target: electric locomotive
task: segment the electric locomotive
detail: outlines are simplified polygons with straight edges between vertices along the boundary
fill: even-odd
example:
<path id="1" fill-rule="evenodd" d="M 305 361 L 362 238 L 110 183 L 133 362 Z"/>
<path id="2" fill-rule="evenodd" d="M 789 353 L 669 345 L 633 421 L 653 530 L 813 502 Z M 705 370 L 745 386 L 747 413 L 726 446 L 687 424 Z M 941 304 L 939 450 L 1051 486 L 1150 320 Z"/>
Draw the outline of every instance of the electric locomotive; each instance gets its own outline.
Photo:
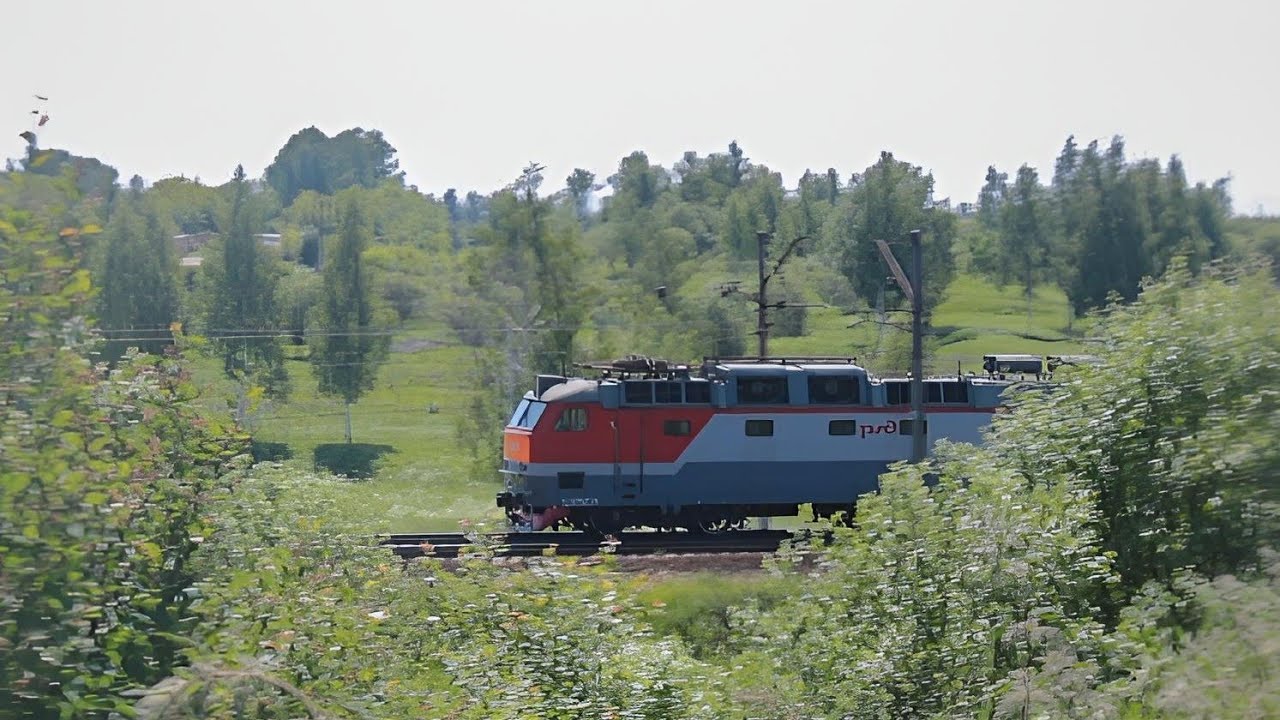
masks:
<path id="1" fill-rule="evenodd" d="M 606 535 L 634 525 L 711 532 L 743 526 L 749 517 L 793 516 L 808 502 L 818 517 L 852 511 L 859 496 L 877 490 L 879 477 L 890 464 L 910 457 L 912 437 L 909 378 L 877 378 L 848 358 L 753 358 L 709 359 L 699 369 L 636 356 L 610 363 L 579 365 L 599 372 L 596 378 L 539 375 L 535 389 L 523 397 L 504 430 L 503 474 L 506 488 L 496 499 L 514 524 L 538 530 L 565 525 Z M 981 375 L 924 378 L 925 433 L 930 447 L 940 438 L 975 443 L 1001 403 L 1001 393 L 1016 381 L 1003 373 L 1013 368 L 1003 362 Z M 1015 371 L 1033 370 L 1025 363 Z"/>

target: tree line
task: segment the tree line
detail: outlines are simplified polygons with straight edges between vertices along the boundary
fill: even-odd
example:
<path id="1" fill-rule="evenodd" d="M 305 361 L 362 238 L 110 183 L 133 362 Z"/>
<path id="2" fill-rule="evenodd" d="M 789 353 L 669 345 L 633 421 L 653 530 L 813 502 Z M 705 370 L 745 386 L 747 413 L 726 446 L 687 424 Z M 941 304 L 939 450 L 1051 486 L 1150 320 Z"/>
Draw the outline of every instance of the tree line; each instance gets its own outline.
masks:
<path id="1" fill-rule="evenodd" d="M 1189 185 L 1181 159 L 1174 154 L 1163 167 L 1154 159 L 1126 161 L 1123 139 L 1115 137 L 1104 151 L 1095 140 L 1082 149 L 1069 137 L 1056 160 L 1050 185 L 1043 185 L 1035 167 L 1021 165 L 1011 185 L 1007 174 L 989 166 L 979 197 L 977 215 L 979 224 L 974 241 L 974 267 L 1003 282 L 1017 281 L 1029 297 L 1036 283 L 1050 282 L 1064 289 L 1078 314 L 1104 306 L 1112 292 L 1129 302 L 1135 298 L 1145 277 L 1162 275 L 1175 255 L 1186 256 L 1193 272 L 1228 253 L 1227 222 L 1232 210 L 1227 178 Z"/>
<path id="2" fill-rule="evenodd" d="M 791 189 L 768 166 L 751 160 L 738 142 L 705 156 L 688 151 L 668 169 L 637 150 L 604 179 L 581 167 L 568 174 L 561 189 L 547 190 L 542 169 L 532 164 L 504 188 L 488 193 L 451 189 L 438 198 L 406 185 L 392 146 L 377 130 L 351 129 L 331 138 L 313 127 L 291 136 L 259 181 L 237 168 L 230 181 L 217 185 L 170 177 L 148 186 L 137 177 L 117 192 L 112 169 L 56 151 L 30 150 L 22 170 L 101 199 L 94 212 L 106 231 L 93 248 L 106 356 L 117 357 L 130 345 L 158 351 L 176 323 L 211 339 L 226 373 L 285 398 L 290 388 L 285 346 L 308 345 L 318 390 L 353 403 L 370 387 L 395 327 L 410 322 L 445 322 L 457 341 L 474 347 L 484 386 L 515 392 L 532 372 L 558 372 L 583 359 L 641 351 L 679 358 L 746 353 L 751 307 L 723 289 L 724 279 L 753 276 L 757 237 L 766 235 L 771 262 L 792 239 L 803 238 L 773 292 L 790 305 L 774 314 L 774 336 L 803 334 L 811 301 L 849 310 L 898 304 L 874 240 L 900 241 L 912 229 L 924 230 L 929 307 L 936 305 L 957 270 L 979 273 L 1030 292 L 1042 282 L 1063 287 L 1078 314 L 1103 306 L 1113 294 L 1132 301 L 1146 276 L 1161 274 L 1175 256 L 1186 255 L 1192 273 L 1232 252 L 1275 250 L 1256 232 L 1234 233 L 1226 181 L 1189 183 L 1179 159 L 1128 161 L 1119 137 L 1104 148 L 1067 139 L 1047 186 L 1033 167 L 1022 166 L 1012 180 L 992 166 L 971 214 L 936 198 L 931 174 L 886 152 L 860 173 L 806 172 Z M 214 237 L 199 253 L 199 268 L 179 273 L 173 234 Z M 265 232 L 279 238 L 269 246 L 260 241 Z"/>

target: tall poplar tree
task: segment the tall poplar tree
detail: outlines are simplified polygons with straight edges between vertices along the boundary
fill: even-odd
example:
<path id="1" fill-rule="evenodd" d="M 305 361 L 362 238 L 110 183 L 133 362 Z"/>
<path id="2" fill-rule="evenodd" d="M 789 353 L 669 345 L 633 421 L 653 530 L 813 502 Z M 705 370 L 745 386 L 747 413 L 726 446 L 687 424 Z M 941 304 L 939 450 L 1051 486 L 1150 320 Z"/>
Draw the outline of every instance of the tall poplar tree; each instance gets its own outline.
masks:
<path id="1" fill-rule="evenodd" d="M 1000 234 L 1001 260 L 1008 276 L 1016 275 L 1023 288 L 1026 297 L 1030 300 L 1035 284 L 1049 264 L 1049 254 L 1050 250 L 1048 204 L 1036 170 L 1024 164 L 1018 172 L 1013 186 L 1000 210 Z"/>
<path id="2" fill-rule="evenodd" d="M 207 303 L 205 316 L 206 334 L 214 340 L 221 353 L 227 375 L 239 377 L 255 376 L 271 396 L 280 397 L 287 394 L 288 382 L 279 335 L 276 293 L 280 272 L 274 259 L 261 248 L 252 231 L 252 212 L 249 206 L 249 186 L 242 166 L 237 166 L 232 183 L 232 203 L 225 225 L 226 231 L 201 267 Z"/>
<path id="3" fill-rule="evenodd" d="M 979 200 L 978 219 L 986 227 L 994 229 L 1001 223 L 1001 207 L 1006 202 L 1008 193 L 1008 173 L 1001 173 L 993 166 L 989 166 L 986 173 L 984 184 L 980 191 Z"/>
<path id="4" fill-rule="evenodd" d="M 152 207 L 143 207 L 138 192 L 130 191 L 120 204 L 106 227 L 105 257 L 99 267 L 101 292 L 98 299 L 100 322 L 108 341 L 105 350 L 106 356 L 113 360 L 122 356 L 128 347 L 136 347 L 145 352 L 155 353 L 171 342 L 170 325 L 178 316 L 177 266 L 172 242 Z"/>
<path id="5" fill-rule="evenodd" d="M 324 303 L 321 330 L 314 339 L 311 356 L 320 393 L 344 399 L 346 414 L 346 443 L 352 443 L 351 405 L 373 386 L 379 367 L 389 355 L 389 337 L 377 316 L 369 274 L 362 257 L 372 234 L 370 227 L 355 198 L 348 198 L 343 206 L 335 246 L 325 256 L 323 271 Z"/>

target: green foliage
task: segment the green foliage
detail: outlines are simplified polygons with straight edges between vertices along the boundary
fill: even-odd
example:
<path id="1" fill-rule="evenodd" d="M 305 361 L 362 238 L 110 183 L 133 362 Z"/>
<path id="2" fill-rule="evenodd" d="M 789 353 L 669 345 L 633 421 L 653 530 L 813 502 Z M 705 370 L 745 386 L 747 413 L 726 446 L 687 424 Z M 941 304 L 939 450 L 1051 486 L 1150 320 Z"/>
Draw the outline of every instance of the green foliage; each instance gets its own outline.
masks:
<path id="1" fill-rule="evenodd" d="M 373 386 L 379 365 L 387 358 L 390 338 L 375 308 L 369 274 L 364 264 L 363 253 L 369 241 L 369 229 L 358 204 L 350 198 L 343 209 L 337 242 L 323 269 L 322 331 L 313 338 L 311 361 L 316 370 L 321 393 L 342 398 L 348 404 L 355 402 Z"/>
<path id="2" fill-rule="evenodd" d="M 1110 340 L 1103 368 L 1081 371 L 1049 393 L 1021 401 L 1016 422 L 999 422 L 1001 447 L 1019 462 L 1025 475 L 1041 483 L 1069 483 L 1096 500 L 1101 548 L 1113 555 L 1126 592 L 1132 593 L 1149 580 L 1169 582 L 1180 568 L 1192 567 L 1209 575 L 1250 567 L 1267 535 L 1268 523 L 1259 513 L 1258 491 L 1271 490 L 1280 467 L 1278 398 L 1273 388 L 1280 387 L 1280 343 L 1275 332 L 1279 293 L 1264 273 L 1215 271 L 1196 280 L 1183 263 L 1174 263 L 1164 282 L 1148 285 L 1135 305 L 1114 307 L 1100 327 Z"/>
<path id="3" fill-rule="evenodd" d="M 307 332 L 316 318 L 316 310 L 321 304 L 324 292 L 323 277 L 305 267 L 294 266 L 281 276 L 277 288 L 277 302 L 281 317 L 279 321 L 280 327 L 291 335 L 293 344 L 304 344 Z"/>
<path id="4" fill-rule="evenodd" d="M 1229 220 L 1227 226 L 1227 244 L 1231 253 L 1243 259 L 1250 258 L 1262 259 L 1270 264 L 1274 276 L 1280 281 L 1280 218 L 1272 217 L 1258 217 L 1254 218 L 1234 217 Z"/>
<path id="5" fill-rule="evenodd" d="M 700 339 L 700 354 L 713 357 L 717 356 L 726 357 L 743 356 L 747 354 L 746 332 L 743 325 L 723 301 L 709 303 L 699 311 L 699 323 L 705 330 L 697 335 Z"/>
<path id="6" fill-rule="evenodd" d="M 356 186 L 343 191 L 334 198 L 338 208 L 349 199 L 356 200 L 370 223 L 377 243 L 397 247 L 410 247 L 436 256 L 452 249 L 452 243 L 448 211 L 443 204 L 410 188 L 406 188 L 398 181 L 388 179 L 371 188 Z"/>
<path id="7" fill-rule="evenodd" d="M 1016 276 L 1030 295 L 1033 284 L 1049 279 L 1068 291 L 1078 314 L 1105 306 L 1112 292 L 1130 302 L 1136 297 L 1145 276 L 1163 274 L 1174 256 L 1185 256 L 1193 273 L 1210 261 L 1228 254 L 1226 219 L 1231 207 L 1225 180 L 1189 187 L 1180 157 L 1172 156 L 1165 170 L 1155 160 L 1125 161 L 1123 140 L 1117 136 L 1103 152 L 1095 141 L 1081 150 L 1070 136 L 1057 160 L 1051 187 L 1041 187 L 1034 169 L 1024 165 L 1011 189 L 1005 175 L 990 167 L 979 198 L 978 229 L 969 229 L 967 244 L 972 267 L 1005 284 Z"/>
<path id="8" fill-rule="evenodd" d="M 1001 225 L 1003 207 L 1010 202 L 1007 173 L 1001 173 L 993 166 L 989 166 L 986 173 L 984 184 L 979 193 L 977 217 L 979 224 L 989 229 L 995 229 Z"/>
<path id="9" fill-rule="evenodd" d="M 588 213 L 588 203 L 595 186 L 595 174 L 582 168 L 575 168 L 572 174 L 566 178 L 566 187 L 572 200 L 574 208 L 580 219 L 585 219 Z"/>
<path id="10" fill-rule="evenodd" d="M 337 521 L 331 508 L 294 488 L 325 482 L 260 467 L 239 482 L 236 492 L 223 494 L 212 515 L 218 528 L 201 550 L 200 567 L 210 577 L 201 587 L 200 613 L 216 629 L 193 655 L 196 661 L 169 690 L 179 716 L 236 717 L 248 707 L 290 716 L 314 712 L 336 717 L 453 717 L 464 718 L 571 717 L 662 718 L 717 717 L 728 702 L 676 641 L 654 636 L 646 625 L 633 588 L 598 568 L 555 558 L 531 560 L 527 569 L 507 570 L 487 561 L 482 543 L 477 557 L 459 562 L 453 571 L 430 559 L 403 569 L 382 550 L 351 541 L 360 530 Z"/>
<path id="11" fill-rule="evenodd" d="M 528 307 L 528 316 L 522 319 L 521 327 L 538 328 L 530 360 L 536 371 L 559 372 L 574 360 L 574 341 L 584 321 L 591 291 L 580 272 L 583 261 L 578 224 L 554 214 L 550 202 L 537 198 L 534 190 L 542 178 L 527 168 L 525 176 L 516 187 L 495 196 L 490 214 L 490 225 L 482 235 L 485 246 L 479 259 L 487 265 L 488 273 L 483 275 L 484 269 L 468 278 L 474 290 L 486 285 L 484 293 L 501 292 L 486 287 L 495 284 L 495 278 L 517 290 Z"/>
<path id="12" fill-rule="evenodd" d="M 932 195 L 933 179 L 920 168 L 894 158 L 892 153 L 882 152 L 880 159 L 856 178 L 826 227 L 826 247 L 859 296 L 871 304 L 886 285 L 887 267 L 874 241 L 878 239 L 890 243 L 904 269 L 909 268 L 909 251 L 904 254 L 901 250 L 910 231 L 920 229 L 923 234 L 926 306 L 936 305 L 953 274 L 951 247 L 954 236 L 954 216 L 926 205 Z"/>
<path id="13" fill-rule="evenodd" d="M 1194 660 L 1181 660 L 1189 633 L 1199 627 L 1202 653 L 1230 652 L 1231 635 L 1220 630 L 1242 619 L 1221 620 L 1223 580 L 1208 592 L 1190 571 L 1213 575 L 1256 571 L 1275 537 L 1275 519 L 1260 512 L 1277 478 L 1277 402 L 1276 290 L 1265 273 L 1208 271 L 1195 278 L 1181 261 L 1174 261 L 1167 280 L 1147 286 L 1135 305 L 1115 307 L 1097 331 L 1109 338 L 1103 367 L 1076 371 L 1057 387 L 1019 395 L 1014 412 L 999 416 L 987 450 L 945 445 L 935 451 L 933 487 L 926 487 L 924 469 L 905 467 L 881 478 L 881 493 L 860 501 L 856 529 L 840 531 L 831 548 L 818 548 L 820 572 L 806 577 L 804 590 L 759 620 L 768 637 L 776 692 L 755 702 L 758 713 L 781 714 L 778 697 L 828 716 L 1176 717 L 1189 692 L 1201 697 L 1187 677 L 1251 687 L 1252 678 L 1232 671 L 1213 673 Z M 1264 707 L 1275 699 L 1266 693 L 1246 699 L 1217 694 L 1193 707 Z M 1270 649 L 1249 655 L 1256 668 L 1275 663 Z M 1262 638 L 1275 635 L 1265 612 L 1256 621 Z M 1248 590 L 1256 604 L 1268 590 Z"/>
<path id="14" fill-rule="evenodd" d="M 1000 244 L 998 254 L 1001 279 L 1006 285 L 1010 277 L 1018 277 L 1029 300 L 1032 296 L 1036 282 L 1042 279 L 1050 267 L 1051 262 L 1049 202 L 1033 167 L 1023 165 L 1019 170 L 1007 201 L 1000 209 Z"/>
<path id="15" fill-rule="evenodd" d="M 374 187 L 388 177 L 402 183 L 403 175 L 395 158 L 396 151 L 384 138 L 380 131 L 355 128 L 343 131 L 331 139 L 315 127 L 309 127 L 291 136 L 265 171 L 265 180 L 288 206 L 301 192 L 309 190 L 328 195 L 355 185 Z"/>
<path id="16" fill-rule="evenodd" d="M 522 396 L 521 387 L 529 387 L 532 381 L 521 368 L 512 366 L 505 354 L 493 351 L 478 350 L 474 354 L 472 380 L 478 390 L 472 393 L 467 403 L 464 414 L 456 422 L 456 438 L 458 445 L 466 451 L 470 459 L 469 474 L 473 480 L 492 481 L 502 464 L 502 430 L 506 425 L 512 409 Z"/>
<path id="17" fill-rule="evenodd" d="M 772 611 L 784 598 L 791 594 L 791 587 L 782 578 L 752 574 L 740 576 L 699 573 L 690 576 L 663 580 L 641 593 L 638 600 L 647 607 L 646 616 L 658 635 L 678 636 L 688 646 L 691 653 L 700 659 L 729 658 L 752 649 L 751 625 L 761 613 Z"/>
<path id="18" fill-rule="evenodd" d="M 212 340 L 222 358 L 224 371 L 230 376 L 253 379 L 273 396 L 281 396 L 287 393 L 288 376 L 283 367 L 283 357 L 277 329 L 280 320 L 276 292 L 281 270 L 276 259 L 262 248 L 253 234 L 253 204 L 242 168 L 238 167 L 232 185 L 234 194 L 226 224 L 227 231 L 205 251 L 206 261 L 201 266 L 201 278 L 205 333 Z"/>
<path id="19" fill-rule="evenodd" d="M 116 184 L 119 174 L 117 170 L 95 158 L 77 156 L 65 150 L 55 149 L 47 149 L 41 150 L 32 145 L 27 148 L 27 154 L 23 161 L 23 169 L 30 174 L 67 177 L 74 183 L 79 195 L 104 199 L 109 203 L 114 197 L 117 190 Z"/>
<path id="20" fill-rule="evenodd" d="M 808 586 L 775 613 L 772 633 L 780 667 L 790 668 L 805 683 L 805 703 L 825 716 L 912 717 L 946 714 L 980 715 L 990 711 L 991 703 L 1011 686 L 1009 674 L 1032 663 L 1050 649 L 1066 645 L 1087 653 L 1101 629 L 1082 613 L 1077 586 L 1082 577 L 1109 577 L 1108 564 L 1089 543 L 1088 512 L 1065 487 L 1031 487 L 1020 475 L 978 450 L 958 448 L 939 452 L 937 486 L 925 488 L 922 468 L 902 468 L 881 478 L 881 493 L 859 502 L 857 530 L 839 531 L 840 538 L 824 555 L 825 572 L 811 577 Z"/>
<path id="21" fill-rule="evenodd" d="M 203 497 L 248 445 L 225 428 L 197 416 L 190 404 L 195 392 L 176 355 L 146 358 L 127 355 L 113 371 L 92 367 L 83 359 L 89 337 L 82 311 L 92 305 L 92 289 L 79 234 L 30 223 L 7 206 L 7 193 L 0 196 L 0 252 L 6 270 L 0 280 L 0 316 L 6 318 L 0 338 L 0 384 L 5 390 L 0 418 L 0 546 L 3 550 L 0 600 L 0 694 L 30 718 L 103 717 L 109 712 L 129 713 L 129 701 L 120 693 L 165 677 L 179 664 L 193 628 L 190 558 L 205 534 Z"/>
<path id="22" fill-rule="evenodd" d="M 106 228 L 103 258 L 95 265 L 99 295 L 99 317 L 102 330 L 108 339 L 104 353 L 110 360 L 119 359 L 129 347 L 136 347 L 145 352 L 159 352 L 172 342 L 170 327 L 179 318 L 176 258 L 172 241 L 154 210 L 141 205 L 143 201 L 131 191 L 118 206 Z"/>
<path id="23" fill-rule="evenodd" d="M 260 391 L 215 375 L 197 391 L 178 356 L 126 357 L 112 373 L 83 362 L 90 325 L 77 315 L 95 304 L 83 249 L 105 204 L 79 195 L 73 174 L 0 176 L 4 415 L 0 422 L 0 690 L 23 694 L 33 715 L 424 717 L 1163 717 L 1273 713 L 1275 571 L 1265 546 L 1273 542 L 1277 427 L 1276 289 L 1264 272 L 1225 272 L 1206 259 L 1256 248 L 1264 229 L 1225 219 L 1225 187 L 1187 187 L 1176 164 L 1124 163 L 1122 147 L 1066 150 L 1048 190 L 1027 169 L 1000 194 L 993 227 L 965 233 L 954 257 L 985 269 L 1026 239 L 1036 283 L 1062 276 L 1083 246 L 1121 252 L 1120 278 L 1140 264 L 1168 279 L 1145 286 L 1134 304 L 1088 321 L 1106 364 L 1068 374 L 1059 389 L 1024 396 L 998 423 L 989 450 L 945 446 L 928 469 L 897 468 L 861 506 L 856 527 L 763 575 L 650 582 L 610 573 L 610 565 L 544 557 L 517 571 L 484 557 L 402 566 L 368 541 L 373 529 L 413 530 L 458 517 L 489 517 L 500 427 L 533 374 L 586 356 L 655 351 L 675 357 L 747 351 L 750 306 L 717 296 L 721 282 L 755 275 L 746 228 L 769 228 L 781 239 L 819 230 L 825 242 L 792 262 L 776 296 L 835 304 L 806 314 L 803 338 L 778 337 L 776 352 L 837 348 L 898 370 L 907 336 L 849 327 L 850 280 L 833 262 L 860 218 L 952 222 L 927 204 L 927 176 L 886 158 L 843 189 L 836 172 L 806 176 L 794 197 L 734 144 L 726 155 L 686 156 L 672 175 L 637 152 L 622 161 L 605 217 L 584 224 L 579 204 L 539 198 L 533 168 L 511 190 L 443 205 L 393 181 L 352 185 L 337 197 L 302 191 L 277 221 L 327 272 L 279 274 L 256 243 L 241 243 L 278 211 L 275 192 L 251 192 L 243 178 L 216 190 L 174 181 L 146 201 L 165 224 L 200 226 L 205 208 L 224 208 L 223 239 L 206 254 L 207 280 L 245 271 L 273 294 L 245 299 L 294 334 L 323 276 L 322 302 L 357 322 L 380 298 L 403 300 L 401 336 L 358 415 L 382 444 L 330 444 L 335 403 L 301 390 L 285 406 L 262 406 L 253 457 L 286 465 L 241 471 L 246 440 L 193 408 L 235 392 L 247 407 Z M 939 361 L 998 349 L 1062 350 L 1065 299 L 1056 287 L 1031 286 L 996 288 L 962 276 L 934 311 Z M 127 197 L 118 202 L 103 243 L 162 238 Z M 323 383 L 328 363 L 294 363 L 301 377 Z M 321 469 L 375 479 L 355 484 L 305 470 L 309 460 Z M 124 695 L 143 684 L 155 692 L 130 708 Z M 856 268 L 884 274 L 878 254 Z M 473 347 L 441 347 L 448 331 Z"/>
<path id="24" fill-rule="evenodd" d="M 777 231 L 784 201 L 781 175 L 770 171 L 764 166 L 752 166 L 745 176 L 739 179 L 740 185 L 730 192 L 725 204 L 725 215 L 721 242 L 728 253 L 737 258 L 755 258 L 757 253 L 757 233 L 762 232 L 773 234 Z"/>
<path id="25" fill-rule="evenodd" d="M 1280 714 L 1280 694 L 1273 680 L 1280 667 L 1280 570 L 1273 553 L 1265 575 L 1245 581 L 1229 575 L 1198 585 L 1191 597 L 1202 618 L 1189 638 L 1167 633 L 1146 666 L 1153 672 L 1156 690 L 1148 702 L 1160 717 L 1189 718 L 1217 715 L 1223 717 L 1274 717 Z"/>
<path id="26" fill-rule="evenodd" d="M 770 332 L 770 337 L 803 337 L 807 332 L 807 324 L 808 310 L 805 306 L 805 298 L 801 295 L 784 286 L 777 294 L 771 293 L 770 302 L 784 302 L 788 304 L 771 312 L 769 318 L 771 323 Z"/>
<path id="27" fill-rule="evenodd" d="M 166 222 L 172 224 L 170 229 L 178 233 L 188 234 L 218 231 L 221 223 L 226 214 L 229 197 L 218 188 L 202 184 L 197 180 L 182 178 L 164 178 L 154 183 L 146 192 L 146 196 L 156 210 Z"/>

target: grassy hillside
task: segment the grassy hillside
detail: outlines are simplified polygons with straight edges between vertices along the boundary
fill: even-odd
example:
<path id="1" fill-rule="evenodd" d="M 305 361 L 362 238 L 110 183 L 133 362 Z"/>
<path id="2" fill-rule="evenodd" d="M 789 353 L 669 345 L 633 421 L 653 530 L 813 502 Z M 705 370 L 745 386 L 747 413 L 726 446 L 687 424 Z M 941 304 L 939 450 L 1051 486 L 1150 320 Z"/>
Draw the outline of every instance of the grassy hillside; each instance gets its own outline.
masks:
<path id="1" fill-rule="evenodd" d="M 974 276 L 961 275 L 948 287 L 945 298 L 932 315 L 932 334 L 927 344 L 929 370 L 936 373 L 952 373 L 958 361 L 964 371 L 980 371 L 981 356 L 994 353 L 1066 354 L 1087 352 L 1076 336 L 1083 326 L 1078 321 L 1069 333 L 1069 303 L 1060 289 L 1045 286 L 1037 288 L 1030 304 L 1017 286 L 997 287 Z M 908 332 L 867 322 L 848 327 L 868 319 L 864 314 L 847 315 L 834 308 L 814 308 L 809 311 L 808 332 L 804 337 L 776 338 L 770 342 L 770 354 L 853 355 L 868 367 L 881 374 L 900 373 L 908 369 L 910 336 Z M 907 313 L 891 313 L 889 321 L 907 327 L 911 319 Z"/>
<path id="2" fill-rule="evenodd" d="M 372 531 L 406 531 L 455 527 L 459 521 L 498 521 L 502 518 L 492 499 L 501 486 L 496 471 L 489 482 L 473 480 L 468 473 L 469 456 L 459 447 L 457 429 L 474 387 L 471 350 L 458 345 L 444 326 L 419 323 L 400 332 L 375 389 L 353 407 L 354 449 L 336 448 L 343 443 L 344 417 L 341 401 L 317 396 L 310 365 L 301 359 L 288 363 L 294 385 L 287 403 L 266 403 L 254 417 L 255 436 L 262 451 L 284 463 L 310 468 L 337 452 L 369 460 L 374 472 L 370 479 L 335 480 L 313 490 L 335 498 L 346 515 Z M 983 353 L 1070 353 L 1087 351 L 1079 342 L 1053 342 L 1046 340 L 1065 337 L 1068 321 L 1067 298 L 1055 288 L 1038 288 L 1029 315 L 1026 300 L 1017 287 L 998 288 L 973 277 L 961 276 L 949 287 L 946 299 L 935 312 L 930 365 L 935 372 L 953 372 L 958 360 L 965 370 L 977 370 Z M 868 323 L 849 329 L 862 315 L 847 315 L 834 308 L 812 308 L 805 337 L 774 338 L 770 350 L 775 355 L 851 355 L 880 373 L 902 372 L 909 349 L 909 334 Z M 201 361 L 201 375 L 216 396 L 233 395 L 234 387 L 219 375 L 216 360 Z M 707 282 L 712 284 L 722 269 L 708 270 Z M 300 358 L 301 347 L 290 350 Z"/>

